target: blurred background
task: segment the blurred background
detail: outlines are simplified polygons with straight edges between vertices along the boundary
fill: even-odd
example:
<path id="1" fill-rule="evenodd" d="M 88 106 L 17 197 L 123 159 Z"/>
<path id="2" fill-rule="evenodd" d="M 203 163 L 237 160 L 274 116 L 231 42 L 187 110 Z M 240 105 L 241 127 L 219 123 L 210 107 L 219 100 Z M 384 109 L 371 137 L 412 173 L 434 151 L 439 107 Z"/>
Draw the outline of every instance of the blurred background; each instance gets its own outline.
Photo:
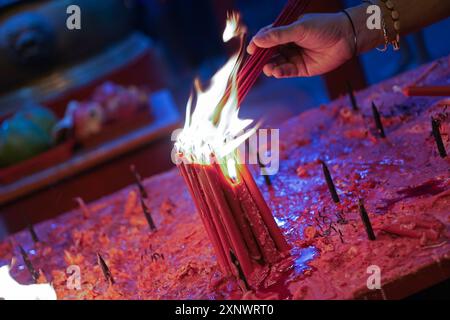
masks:
<path id="1" fill-rule="evenodd" d="M 129 167 L 134 164 L 142 176 L 147 177 L 171 168 L 170 153 L 173 144 L 170 139 L 171 132 L 183 122 L 185 106 L 195 75 L 206 80 L 224 63 L 231 52 L 221 41 L 227 10 L 237 10 L 241 12 L 251 35 L 273 21 L 285 2 L 281 0 L 62 0 L 0 0 L 0 238 L 27 225 L 52 217 L 77 206 L 74 198 L 80 197 L 88 202 L 116 191 L 135 181 Z M 400 51 L 380 53 L 374 50 L 321 77 L 278 80 L 261 77 L 242 106 L 242 116 L 266 120 L 265 127 L 275 127 L 291 116 L 345 94 L 345 81 L 350 81 L 354 89 L 361 89 L 450 53 L 450 43 L 445 40 L 450 29 L 450 18 L 405 38 Z M 308 8 L 308 12 L 335 12 L 361 1 L 315 0 Z M 68 5 L 77 4 L 81 10 L 81 29 L 69 30 L 66 25 Z"/>

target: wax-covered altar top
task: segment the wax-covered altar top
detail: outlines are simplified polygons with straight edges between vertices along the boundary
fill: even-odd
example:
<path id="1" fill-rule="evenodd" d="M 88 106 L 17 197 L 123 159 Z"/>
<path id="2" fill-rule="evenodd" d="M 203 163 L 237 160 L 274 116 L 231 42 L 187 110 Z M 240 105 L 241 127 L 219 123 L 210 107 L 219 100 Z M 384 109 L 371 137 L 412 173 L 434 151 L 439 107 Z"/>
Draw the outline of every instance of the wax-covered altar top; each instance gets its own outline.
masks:
<path id="1" fill-rule="evenodd" d="M 450 278 L 450 158 L 441 156 L 432 133 L 431 119 L 437 121 L 444 147 L 450 151 L 450 122 L 447 98 L 405 97 L 401 88 L 415 84 L 448 85 L 450 80 L 449 56 L 430 64 L 371 87 L 355 94 L 359 110 L 355 112 L 346 96 L 292 118 L 280 127 L 280 169 L 268 185 L 257 169 L 252 172 L 281 230 L 292 248 L 289 256 L 273 266 L 257 290 L 243 290 L 234 277 L 222 275 L 212 247 L 193 202 L 179 172 L 175 169 L 142 181 L 146 193 L 145 206 L 157 229 L 151 230 L 143 210 L 138 188 L 134 185 L 89 204 L 79 199 L 80 208 L 13 235 L 0 243 L 0 266 L 8 264 L 15 258 L 10 274 L 20 283 L 33 283 L 32 272 L 37 283 L 51 282 L 59 299 L 302 299 L 402 298 Z M 340 202 L 335 204 L 328 190 L 321 161 L 326 164 L 335 184 Z M 369 217 L 376 239 L 370 241 L 360 216 L 362 202 Z M 372 114 L 372 102 L 378 107 L 386 138 L 381 138 Z M 371 274 L 380 273 L 381 290 L 370 286 Z M 79 274 L 80 286 L 73 286 L 73 265 Z"/>

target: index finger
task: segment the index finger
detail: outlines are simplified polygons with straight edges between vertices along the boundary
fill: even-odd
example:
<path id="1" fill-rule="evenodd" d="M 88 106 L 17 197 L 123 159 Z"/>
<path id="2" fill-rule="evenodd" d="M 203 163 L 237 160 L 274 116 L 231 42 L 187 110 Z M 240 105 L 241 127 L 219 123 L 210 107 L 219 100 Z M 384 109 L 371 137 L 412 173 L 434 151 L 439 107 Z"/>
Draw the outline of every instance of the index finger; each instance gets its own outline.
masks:
<path id="1" fill-rule="evenodd" d="M 247 47 L 247 53 L 251 55 L 254 53 L 257 47 L 254 43 L 252 39 Z"/>
<path id="2" fill-rule="evenodd" d="M 257 47 L 254 42 L 252 37 L 252 39 L 248 45 L 247 48 L 247 54 L 248 52 L 251 56 L 254 53 Z M 272 24 L 270 24 L 260 29 L 257 33 L 258 34 L 263 33 L 272 27 Z"/>

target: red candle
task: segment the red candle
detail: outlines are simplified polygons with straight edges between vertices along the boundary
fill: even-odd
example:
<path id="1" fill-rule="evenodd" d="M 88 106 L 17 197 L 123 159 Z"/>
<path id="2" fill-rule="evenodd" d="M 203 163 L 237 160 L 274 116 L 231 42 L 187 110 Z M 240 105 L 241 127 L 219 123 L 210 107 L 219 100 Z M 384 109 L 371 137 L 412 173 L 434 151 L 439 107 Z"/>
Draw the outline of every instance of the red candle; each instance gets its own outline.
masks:
<path id="1" fill-rule="evenodd" d="M 450 86 L 410 86 L 403 89 L 403 91 L 404 95 L 409 96 L 450 96 Z"/>
<path id="2" fill-rule="evenodd" d="M 198 183 L 196 179 L 194 179 L 190 170 L 188 170 L 188 165 L 184 164 L 185 159 L 179 158 L 184 160 L 177 165 L 188 187 L 190 193 L 198 210 L 204 226 L 208 235 L 208 236 L 211 241 L 218 258 L 219 264 L 225 274 L 232 274 L 230 266 L 227 258 L 217 231 L 216 231 L 204 200 L 201 196 L 198 187 Z"/>
<path id="3" fill-rule="evenodd" d="M 250 253 L 251 258 L 255 261 L 260 261 L 262 254 L 250 224 L 250 221 L 242 207 L 242 203 L 240 203 L 239 199 L 236 194 L 234 187 L 228 183 L 223 185 L 223 190 L 229 204 L 232 209 L 235 218 L 238 223 L 241 232 L 245 240 L 245 243 Z"/>
<path id="4" fill-rule="evenodd" d="M 233 250 L 241 265 L 243 271 L 246 276 L 250 275 L 253 269 L 248 250 L 246 249 L 243 236 L 239 229 L 237 222 L 234 218 L 229 206 L 227 204 L 220 186 L 216 186 L 215 184 L 217 180 L 212 174 L 213 174 L 214 167 L 210 165 L 200 165 L 194 164 L 200 179 L 200 184 L 204 187 L 206 200 L 214 210 L 211 215 L 215 223 L 216 229 L 225 228 L 229 241 L 225 246 L 229 257 L 229 250 Z M 204 172 L 210 172 L 210 183 L 208 180 Z M 212 184 L 214 187 L 210 188 Z"/>
<path id="5" fill-rule="evenodd" d="M 237 198 L 232 191 L 228 180 L 223 175 L 219 167 L 213 164 L 205 170 L 212 188 L 213 192 L 216 196 L 221 198 L 224 203 L 224 206 L 228 207 L 233 218 L 237 223 L 239 230 L 243 237 L 251 258 L 254 260 L 258 260 L 261 258 L 261 254 L 255 241 L 248 222 L 245 218 Z"/>
<path id="6" fill-rule="evenodd" d="M 238 165 L 238 171 L 241 175 L 254 200 L 257 204 L 260 210 L 261 216 L 270 232 L 271 235 L 279 251 L 282 252 L 289 251 L 290 247 L 287 242 L 284 236 L 276 223 L 270 209 L 264 199 L 251 174 L 248 169 L 245 165 Z"/>
<path id="7" fill-rule="evenodd" d="M 236 257 L 246 281 L 253 286 L 258 285 L 250 280 L 255 271 L 264 266 L 268 266 L 282 259 L 289 247 L 253 179 L 245 165 L 231 164 L 238 170 L 235 177 L 228 177 L 229 173 L 216 162 L 212 155 L 211 164 L 183 163 L 178 165 L 198 209 L 206 230 L 217 253 L 219 262 L 225 272 L 238 275 L 234 266 L 233 256 Z"/>

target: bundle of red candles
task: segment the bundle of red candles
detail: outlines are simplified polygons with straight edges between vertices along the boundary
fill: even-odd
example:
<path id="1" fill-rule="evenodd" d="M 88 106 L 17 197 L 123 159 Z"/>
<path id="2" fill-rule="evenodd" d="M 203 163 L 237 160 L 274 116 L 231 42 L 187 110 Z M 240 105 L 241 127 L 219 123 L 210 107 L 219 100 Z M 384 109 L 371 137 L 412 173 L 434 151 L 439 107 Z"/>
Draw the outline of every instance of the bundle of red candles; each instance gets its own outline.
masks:
<path id="1" fill-rule="evenodd" d="M 264 66 L 272 56 L 274 49 L 259 49 L 251 56 L 243 56 L 243 33 L 240 34 L 241 44 L 240 53 L 222 96 L 218 97 L 220 101 L 217 105 L 211 105 L 212 114 L 211 123 L 201 121 L 208 112 L 207 107 L 203 114 L 196 108 L 197 114 L 186 121 L 188 127 L 195 121 L 194 130 L 186 134 L 197 143 L 193 145 L 180 143 L 182 147 L 178 154 L 178 166 L 199 212 L 206 230 L 216 252 L 219 263 L 225 274 L 238 276 L 247 286 L 257 287 L 262 277 L 271 265 L 279 261 L 288 253 L 290 248 L 246 165 L 241 163 L 236 149 L 226 156 L 214 154 L 213 150 L 220 149 L 219 145 L 210 145 L 233 137 L 218 136 L 210 141 L 206 136 L 212 133 L 207 130 L 215 131 L 219 127 L 229 125 L 228 130 L 243 123 L 230 124 L 230 102 L 238 110 L 239 105 L 256 81 Z M 310 0 L 290 0 L 276 20 L 273 25 L 280 26 L 294 22 L 304 11 Z M 236 30 L 238 25 L 239 15 L 233 15 Z M 206 145 L 210 146 L 211 152 L 208 156 L 204 149 Z M 203 152 L 195 153 L 203 147 Z M 198 85 L 199 93 L 202 93 Z M 225 119 L 221 119 L 224 113 Z"/>
<path id="2" fill-rule="evenodd" d="M 233 169 L 229 165 L 227 170 L 235 170 L 235 176 L 228 177 L 225 173 L 227 169 L 223 169 L 223 164 L 218 163 L 214 155 L 211 155 L 211 165 L 191 163 L 180 153 L 178 166 L 199 211 L 203 222 L 217 255 L 220 266 L 225 274 L 234 275 L 238 277 L 244 276 L 244 281 L 251 286 L 256 286 L 259 282 L 257 278 L 259 273 L 254 273 L 259 269 L 263 271 L 264 266 L 269 266 L 283 258 L 290 248 L 275 221 L 270 210 L 247 167 L 243 164 L 232 163 Z"/>
<path id="3" fill-rule="evenodd" d="M 241 103 L 252 87 L 261 73 L 264 66 L 274 54 L 275 49 L 273 48 L 266 49 L 262 48 L 256 48 L 254 54 L 245 58 L 242 67 L 239 71 L 237 80 L 239 93 L 238 98 L 239 104 Z M 311 0 L 289 0 L 277 18 L 272 25 L 276 27 L 290 24 L 297 20 L 301 14 L 303 14 Z"/>

